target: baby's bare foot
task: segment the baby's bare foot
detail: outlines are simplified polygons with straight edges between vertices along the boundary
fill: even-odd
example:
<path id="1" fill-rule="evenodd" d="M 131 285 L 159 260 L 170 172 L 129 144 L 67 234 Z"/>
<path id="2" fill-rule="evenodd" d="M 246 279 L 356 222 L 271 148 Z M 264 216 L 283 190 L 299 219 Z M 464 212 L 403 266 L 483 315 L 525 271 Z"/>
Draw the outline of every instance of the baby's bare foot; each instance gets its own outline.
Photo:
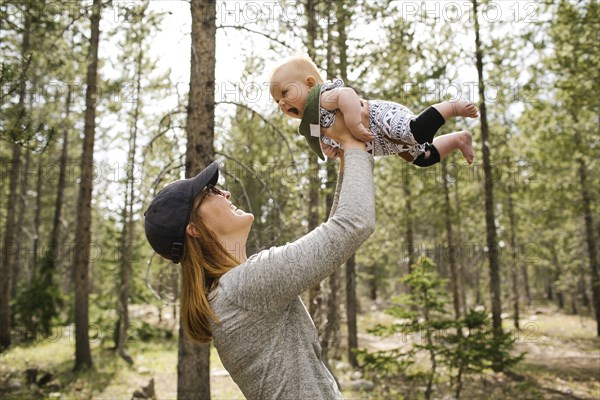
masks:
<path id="1" fill-rule="evenodd" d="M 467 161 L 469 165 L 473 162 L 474 158 L 473 148 L 472 143 L 472 134 L 467 131 L 462 131 L 460 134 L 459 144 L 459 148 L 464 157 Z"/>
<path id="2" fill-rule="evenodd" d="M 478 115 L 478 110 L 474 103 L 462 99 L 451 102 L 453 108 L 453 112 L 454 116 L 468 117 L 472 118 L 476 118 Z"/>

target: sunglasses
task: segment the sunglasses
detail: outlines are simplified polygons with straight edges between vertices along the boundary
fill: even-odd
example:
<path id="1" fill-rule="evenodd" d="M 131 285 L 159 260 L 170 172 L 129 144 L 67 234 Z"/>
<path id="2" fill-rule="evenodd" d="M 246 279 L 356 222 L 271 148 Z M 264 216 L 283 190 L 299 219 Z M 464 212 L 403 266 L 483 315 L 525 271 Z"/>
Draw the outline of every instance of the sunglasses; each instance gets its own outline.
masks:
<path id="1" fill-rule="evenodd" d="M 204 190 L 204 194 L 198 205 L 198 208 L 206 198 L 214 194 L 215 195 L 219 195 L 227 198 L 226 193 L 225 193 L 214 186 L 212 185 L 207 185 Z"/>

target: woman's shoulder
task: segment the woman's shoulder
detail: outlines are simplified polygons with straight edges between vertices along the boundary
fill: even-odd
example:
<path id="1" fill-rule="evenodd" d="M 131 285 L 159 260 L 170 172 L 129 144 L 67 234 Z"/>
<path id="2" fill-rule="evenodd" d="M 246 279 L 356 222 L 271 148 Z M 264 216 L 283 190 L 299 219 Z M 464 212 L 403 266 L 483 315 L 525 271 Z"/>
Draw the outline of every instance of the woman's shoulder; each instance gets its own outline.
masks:
<path id="1" fill-rule="evenodd" d="M 250 256 L 247 260 L 230 270 L 220 277 L 218 286 L 226 288 L 231 285 L 236 284 L 234 285 L 242 284 L 250 279 L 254 272 L 258 272 L 258 270 L 253 270 L 253 265 L 267 262 L 271 259 L 270 255 L 274 251 L 275 247 L 263 250 Z"/>

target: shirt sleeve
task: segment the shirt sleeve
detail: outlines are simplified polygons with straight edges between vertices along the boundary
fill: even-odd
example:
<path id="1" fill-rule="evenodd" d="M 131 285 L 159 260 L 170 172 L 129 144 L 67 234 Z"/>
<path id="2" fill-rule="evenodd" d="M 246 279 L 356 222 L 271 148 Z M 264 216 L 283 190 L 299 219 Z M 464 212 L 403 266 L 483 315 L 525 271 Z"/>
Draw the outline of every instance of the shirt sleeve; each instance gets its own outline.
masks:
<path id="1" fill-rule="evenodd" d="M 375 228 L 375 209 L 373 171 L 373 157 L 365 151 L 352 149 L 345 152 L 344 171 L 339 173 L 344 182 L 338 182 L 339 199 L 334 202 L 330 219 L 299 239 L 286 245 L 263 250 L 220 278 L 219 292 L 243 308 L 260 311 L 272 310 L 285 308 L 290 301 L 331 274 L 351 256 L 373 232 Z"/>

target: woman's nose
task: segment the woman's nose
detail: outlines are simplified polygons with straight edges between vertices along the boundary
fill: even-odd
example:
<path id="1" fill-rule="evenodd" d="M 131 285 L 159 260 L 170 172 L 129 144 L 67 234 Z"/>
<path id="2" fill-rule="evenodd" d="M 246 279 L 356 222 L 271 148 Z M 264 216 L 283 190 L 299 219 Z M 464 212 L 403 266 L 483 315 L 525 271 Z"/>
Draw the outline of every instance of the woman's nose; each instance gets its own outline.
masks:
<path id="1" fill-rule="evenodd" d="M 223 190 L 222 192 L 225 194 L 225 198 L 228 199 L 231 197 L 231 193 L 228 191 Z"/>

